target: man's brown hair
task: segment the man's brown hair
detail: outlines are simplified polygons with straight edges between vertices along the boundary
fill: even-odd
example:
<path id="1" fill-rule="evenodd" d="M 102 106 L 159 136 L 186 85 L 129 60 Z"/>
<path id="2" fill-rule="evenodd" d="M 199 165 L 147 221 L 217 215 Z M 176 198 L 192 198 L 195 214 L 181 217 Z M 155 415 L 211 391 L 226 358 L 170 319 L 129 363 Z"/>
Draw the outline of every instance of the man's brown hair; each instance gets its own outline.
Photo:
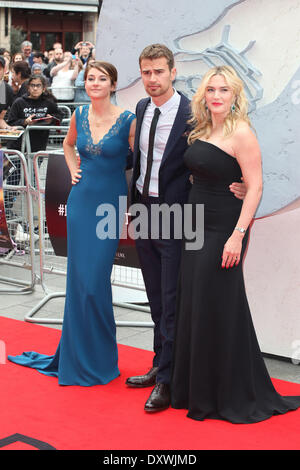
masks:
<path id="1" fill-rule="evenodd" d="M 172 51 L 166 46 L 162 44 L 153 44 L 148 46 L 144 49 L 140 55 L 139 59 L 139 63 L 141 67 L 141 62 L 143 59 L 147 59 L 151 60 L 160 58 L 165 57 L 167 61 L 170 70 L 174 69 L 174 56 Z"/>

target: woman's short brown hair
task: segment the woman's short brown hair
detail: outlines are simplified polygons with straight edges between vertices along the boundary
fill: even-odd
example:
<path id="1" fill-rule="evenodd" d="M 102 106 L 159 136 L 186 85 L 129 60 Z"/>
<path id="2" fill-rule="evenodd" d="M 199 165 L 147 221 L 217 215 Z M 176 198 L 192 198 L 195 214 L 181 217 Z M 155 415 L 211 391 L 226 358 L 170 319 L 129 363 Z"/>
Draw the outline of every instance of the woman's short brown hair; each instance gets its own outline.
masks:
<path id="1" fill-rule="evenodd" d="M 84 82 L 87 78 L 88 72 L 93 68 L 95 68 L 100 71 L 109 76 L 111 81 L 112 86 L 113 85 L 117 84 L 118 74 L 116 67 L 112 64 L 104 61 L 90 60 L 87 65 L 85 70 L 84 77 Z"/>

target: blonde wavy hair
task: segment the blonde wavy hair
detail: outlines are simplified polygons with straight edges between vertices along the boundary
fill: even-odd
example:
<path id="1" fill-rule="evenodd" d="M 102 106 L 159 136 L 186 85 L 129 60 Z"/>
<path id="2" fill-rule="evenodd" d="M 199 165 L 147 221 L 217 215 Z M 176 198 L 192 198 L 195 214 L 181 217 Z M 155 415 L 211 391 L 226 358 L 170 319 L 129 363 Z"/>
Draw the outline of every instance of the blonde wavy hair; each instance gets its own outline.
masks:
<path id="1" fill-rule="evenodd" d="M 244 89 L 244 86 L 242 81 L 237 74 L 233 67 L 224 65 L 214 67 L 205 74 L 200 85 L 192 99 L 191 106 L 192 116 L 189 123 L 193 128 L 189 135 L 188 142 L 190 145 L 196 140 L 202 137 L 209 138 L 212 130 L 212 125 L 211 114 L 206 105 L 205 98 L 205 92 L 211 78 L 216 75 L 222 75 L 224 78 L 228 86 L 233 92 L 234 99 L 232 104 L 235 105 L 225 118 L 224 122 L 223 135 L 226 136 L 230 136 L 236 128 L 238 121 L 242 120 L 251 125 L 248 115 L 248 103 Z"/>

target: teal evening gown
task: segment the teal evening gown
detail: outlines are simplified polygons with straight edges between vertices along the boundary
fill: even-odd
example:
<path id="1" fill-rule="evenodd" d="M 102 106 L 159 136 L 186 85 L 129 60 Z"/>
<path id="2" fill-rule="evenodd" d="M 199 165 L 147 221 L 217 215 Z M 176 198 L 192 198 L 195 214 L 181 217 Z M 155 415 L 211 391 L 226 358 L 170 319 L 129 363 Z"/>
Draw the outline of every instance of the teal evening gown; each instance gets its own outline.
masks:
<path id="1" fill-rule="evenodd" d="M 33 368 L 44 374 L 57 377 L 60 385 L 74 385 L 89 386 L 107 383 L 119 376 L 116 330 L 112 304 L 111 273 L 115 255 L 119 241 L 119 210 L 119 196 L 127 196 L 127 184 L 125 174 L 129 145 L 128 141 L 130 126 L 136 116 L 129 111 L 122 112 L 107 134 L 96 145 L 92 139 L 88 118 L 89 104 L 76 109 L 77 147 L 81 161 L 81 180 L 72 187 L 67 204 L 67 224 L 68 256 L 66 295 L 62 334 L 56 353 L 50 356 L 33 352 L 25 352 L 19 356 L 8 356 L 9 360 L 18 364 Z M 108 213 L 102 212 L 102 217 L 96 214 L 100 204 L 108 204 L 116 210 L 116 236 L 100 239 L 96 232 L 97 226 L 102 218 L 103 226 Z"/>

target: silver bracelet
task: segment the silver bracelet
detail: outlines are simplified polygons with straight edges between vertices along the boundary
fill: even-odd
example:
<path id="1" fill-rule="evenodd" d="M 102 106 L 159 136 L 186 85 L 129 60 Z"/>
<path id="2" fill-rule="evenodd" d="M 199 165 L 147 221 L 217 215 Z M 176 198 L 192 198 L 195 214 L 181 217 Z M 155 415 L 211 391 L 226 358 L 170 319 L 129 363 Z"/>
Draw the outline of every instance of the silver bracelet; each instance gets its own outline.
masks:
<path id="1" fill-rule="evenodd" d="M 246 231 L 246 229 L 244 228 L 239 227 L 235 227 L 235 230 L 240 231 L 238 232 L 245 233 Z"/>

